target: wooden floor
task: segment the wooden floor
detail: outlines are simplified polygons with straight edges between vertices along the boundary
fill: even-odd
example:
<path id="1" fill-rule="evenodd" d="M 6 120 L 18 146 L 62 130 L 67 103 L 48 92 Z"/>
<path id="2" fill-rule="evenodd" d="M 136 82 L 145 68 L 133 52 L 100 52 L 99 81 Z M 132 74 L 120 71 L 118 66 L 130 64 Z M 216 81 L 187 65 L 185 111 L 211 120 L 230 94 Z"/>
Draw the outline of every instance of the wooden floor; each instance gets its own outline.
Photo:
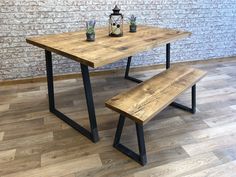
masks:
<path id="1" fill-rule="evenodd" d="M 144 177 L 148 176 L 169 177 L 195 177 L 210 176 L 215 177 L 236 176 L 236 61 L 216 62 L 201 64 L 195 66 L 208 71 L 208 75 L 197 85 L 197 97 L 198 109 L 195 115 L 170 107 L 163 111 L 144 127 L 145 132 L 146 146 L 149 164 L 143 167 L 111 147 L 119 115 L 104 107 L 104 102 L 119 92 L 135 85 L 130 81 L 124 80 L 121 74 L 117 73 L 109 75 L 92 77 L 92 80 L 100 138 L 98 143 L 94 144 L 48 112 L 47 88 L 45 83 L 26 84 L 0 87 L 0 177 L 60 177 L 109 176 Z M 59 81 L 55 82 L 57 107 L 62 111 L 88 128 L 85 99 L 81 79 L 70 79 L 72 80 Z M 128 146 L 137 149 L 136 135 L 134 125 L 131 121 L 127 121 L 121 141 Z M 161 71 L 159 69 L 132 73 L 138 78 L 145 79 Z M 190 93 L 188 92 L 177 100 L 187 106 L 190 102 Z"/>

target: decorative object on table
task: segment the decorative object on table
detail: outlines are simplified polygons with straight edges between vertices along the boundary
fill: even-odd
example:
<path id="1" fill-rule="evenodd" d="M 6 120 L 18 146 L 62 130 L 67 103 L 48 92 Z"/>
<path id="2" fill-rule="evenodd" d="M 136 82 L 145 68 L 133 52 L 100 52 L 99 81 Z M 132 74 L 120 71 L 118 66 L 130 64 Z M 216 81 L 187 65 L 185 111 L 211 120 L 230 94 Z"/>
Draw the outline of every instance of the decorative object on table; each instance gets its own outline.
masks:
<path id="1" fill-rule="evenodd" d="M 90 20 L 92 21 L 87 21 L 86 24 L 86 33 L 87 41 L 95 41 L 95 27 L 96 21 L 94 20 Z"/>
<path id="2" fill-rule="evenodd" d="M 130 27 L 130 32 L 132 32 L 133 33 L 137 31 L 136 18 L 133 14 L 129 19 Z"/>
<path id="3" fill-rule="evenodd" d="M 123 16 L 120 12 L 120 10 L 117 5 L 116 5 L 114 9 L 113 8 L 113 12 L 110 16 L 109 23 L 109 36 L 115 37 L 119 37 L 123 36 Z"/>

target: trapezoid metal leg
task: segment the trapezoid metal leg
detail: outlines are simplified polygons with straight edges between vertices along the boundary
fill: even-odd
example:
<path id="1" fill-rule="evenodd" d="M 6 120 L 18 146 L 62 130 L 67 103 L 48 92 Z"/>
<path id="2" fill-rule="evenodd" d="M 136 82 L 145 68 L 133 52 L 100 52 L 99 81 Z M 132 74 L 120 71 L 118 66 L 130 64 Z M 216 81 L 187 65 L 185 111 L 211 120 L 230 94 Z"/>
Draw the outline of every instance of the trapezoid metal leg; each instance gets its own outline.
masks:
<path id="1" fill-rule="evenodd" d="M 85 93 L 86 97 L 88 111 L 91 130 L 91 132 L 86 129 L 58 110 L 56 109 L 55 104 L 54 91 L 53 74 L 52 55 L 50 51 L 45 50 L 46 61 L 47 79 L 48 88 L 49 108 L 50 112 L 52 113 L 69 125 L 76 130 L 89 139 L 94 142 L 96 142 L 99 140 L 97 126 L 95 114 L 94 105 L 93 101 L 91 85 L 89 75 L 88 67 L 83 65 L 81 67 L 83 77 Z"/>
<path id="2" fill-rule="evenodd" d="M 147 162 L 146 151 L 145 144 L 144 135 L 143 126 L 138 124 L 137 122 L 136 124 L 136 130 L 137 134 L 138 142 L 139 149 L 140 159 L 139 159 L 142 165 L 145 165 Z"/>
<path id="3" fill-rule="evenodd" d="M 125 74 L 124 78 L 131 81 L 138 83 L 144 82 L 143 81 L 130 76 L 129 77 L 130 66 L 132 58 L 132 56 L 131 56 L 129 57 L 128 58 L 126 68 Z"/>
<path id="4" fill-rule="evenodd" d="M 166 44 L 166 69 L 169 69 L 170 67 L 170 43 Z"/>
<path id="5" fill-rule="evenodd" d="M 192 112 L 193 114 L 196 113 L 196 86 L 195 84 L 192 88 Z"/>
<path id="6" fill-rule="evenodd" d="M 120 115 L 118 123 L 116 132 L 113 145 L 114 147 L 121 142 L 120 141 L 120 140 L 124 125 L 125 121 L 125 117 L 121 115 Z"/>
<path id="7" fill-rule="evenodd" d="M 116 132 L 114 140 L 113 147 L 115 148 L 124 154 L 131 158 L 137 162 L 142 165 L 145 165 L 147 162 L 145 146 L 144 135 L 143 130 L 143 126 L 136 123 L 136 127 L 137 135 L 139 150 L 139 154 L 136 153 L 132 150 L 120 143 L 121 135 L 123 130 L 125 119 L 126 118 L 122 115 L 120 115 L 119 121 L 118 123 Z"/>
<path id="8" fill-rule="evenodd" d="M 172 106 L 176 108 L 178 108 L 191 113 L 194 114 L 196 111 L 196 85 L 193 85 L 191 89 L 191 99 L 192 105 L 191 103 L 191 108 L 188 107 L 178 103 L 174 102 L 170 104 Z"/>
<path id="9" fill-rule="evenodd" d="M 86 99 L 88 113 L 89 115 L 90 126 L 92 137 L 93 142 L 95 142 L 99 141 L 99 139 L 97 125 L 95 113 L 94 103 L 93 98 L 91 84 L 90 79 L 88 66 L 81 64 L 81 68 L 83 80 L 84 87 Z"/>
<path id="10" fill-rule="evenodd" d="M 129 76 L 130 64 L 131 64 L 132 56 L 130 56 L 129 58 L 128 56 L 127 62 L 125 74 L 125 78 Z"/>

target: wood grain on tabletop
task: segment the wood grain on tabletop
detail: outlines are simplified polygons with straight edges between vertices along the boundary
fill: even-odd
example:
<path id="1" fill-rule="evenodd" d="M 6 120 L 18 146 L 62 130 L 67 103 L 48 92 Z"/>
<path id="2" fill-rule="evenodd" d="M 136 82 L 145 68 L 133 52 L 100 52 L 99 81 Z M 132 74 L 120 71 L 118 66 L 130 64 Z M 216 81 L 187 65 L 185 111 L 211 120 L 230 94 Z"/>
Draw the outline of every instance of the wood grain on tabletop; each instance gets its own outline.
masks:
<path id="1" fill-rule="evenodd" d="M 146 26 L 138 26 L 138 31 L 135 33 L 129 33 L 129 29 L 128 25 L 124 25 L 124 37 L 108 37 L 108 28 L 106 27 L 96 29 L 96 38 L 95 42 L 87 42 L 85 38 L 85 31 L 70 32 L 66 33 L 49 35 L 38 37 L 27 38 L 26 41 L 29 43 L 49 51 L 54 52 L 58 54 L 69 58 L 89 66 L 95 68 L 109 64 L 141 52 L 146 51 L 165 44 L 176 41 L 180 39 L 188 37 L 192 33 L 177 30 Z"/>

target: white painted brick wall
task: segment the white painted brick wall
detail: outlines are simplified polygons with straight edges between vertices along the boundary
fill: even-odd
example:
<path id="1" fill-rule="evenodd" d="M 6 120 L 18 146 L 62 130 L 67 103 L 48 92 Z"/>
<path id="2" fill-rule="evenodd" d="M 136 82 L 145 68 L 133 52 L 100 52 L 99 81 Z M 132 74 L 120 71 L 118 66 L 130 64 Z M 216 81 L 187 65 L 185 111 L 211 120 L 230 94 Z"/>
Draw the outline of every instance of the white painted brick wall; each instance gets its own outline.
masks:
<path id="1" fill-rule="evenodd" d="M 108 16 L 116 3 L 120 6 L 125 17 L 135 14 L 138 18 L 138 23 L 191 31 L 194 34 L 189 38 L 172 44 L 171 49 L 171 60 L 173 62 L 235 56 L 236 54 L 236 0 L 121 0 L 117 1 L 111 0 L 0 0 L 0 80 L 39 76 L 45 75 L 45 66 L 44 51 L 25 43 L 25 38 L 29 36 L 57 33 L 84 29 L 85 21 L 93 18 L 97 20 L 99 26 L 107 25 Z M 165 62 L 165 47 L 151 51 L 136 55 L 134 58 L 132 65 L 149 65 Z M 56 74 L 65 73 L 78 72 L 80 69 L 78 63 L 53 55 L 54 59 L 54 70 Z M 121 67 L 125 67 L 125 60 L 117 62 L 99 69 L 104 69 Z"/>

